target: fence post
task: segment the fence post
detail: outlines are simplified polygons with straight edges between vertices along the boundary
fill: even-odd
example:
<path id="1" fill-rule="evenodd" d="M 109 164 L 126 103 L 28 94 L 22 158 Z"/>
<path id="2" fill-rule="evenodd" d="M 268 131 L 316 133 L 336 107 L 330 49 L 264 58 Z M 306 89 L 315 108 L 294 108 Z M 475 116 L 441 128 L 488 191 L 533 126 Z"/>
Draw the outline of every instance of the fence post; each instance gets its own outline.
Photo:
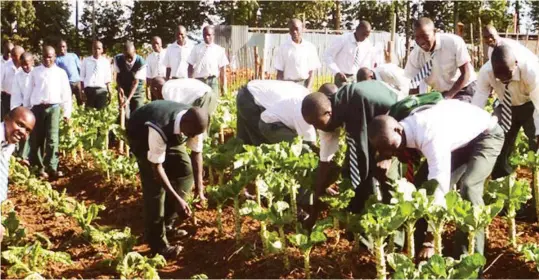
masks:
<path id="1" fill-rule="evenodd" d="M 258 47 L 256 46 L 253 47 L 254 51 L 254 61 L 255 69 L 254 74 L 255 72 L 255 77 L 256 79 L 260 79 L 261 75 L 259 67 L 259 62 Z"/>
<path id="2" fill-rule="evenodd" d="M 479 62 L 481 66 L 484 64 L 484 54 L 483 43 L 482 28 L 482 24 L 481 19 L 482 18 L 478 17 L 479 31 L 479 46 L 480 44 L 479 51 Z"/>
<path id="3" fill-rule="evenodd" d="M 473 65 L 474 69 L 476 64 L 474 58 L 476 57 L 475 52 L 474 44 L 473 27 L 473 23 L 470 23 L 470 33 L 471 43 L 472 53 L 472 67 Z"/>

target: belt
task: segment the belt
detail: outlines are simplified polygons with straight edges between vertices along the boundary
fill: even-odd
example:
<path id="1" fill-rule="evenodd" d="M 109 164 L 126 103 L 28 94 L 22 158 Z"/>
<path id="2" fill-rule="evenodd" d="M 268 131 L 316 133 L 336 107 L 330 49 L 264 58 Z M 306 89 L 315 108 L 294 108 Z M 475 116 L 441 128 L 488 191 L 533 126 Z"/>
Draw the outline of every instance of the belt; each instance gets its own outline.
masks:
<path id="1" fill-rule="evenodd" d="M 205 79 L 203 80 L 213 79 L 217 77 L 214 75 L 211 76 L 203 77 L 196 78 L 199 79 Z"/>
<path id="2" fill-rule="evenodd" d="M 350 77 L 354 75 L 355 74 L 343 74 L 347 77 Z"/>
<path id="3" fill-rule="evenodd" d="M 37 104 L 39 105 L 34 105 L 34 107 L 47 108 L 59 106 L 59 104 Z"/>
<path id="4" fill-rule="evenodd" d="M 298 79 L 292 80 L 294 79 L 289 79 L 285 81 L 298 82 L 303 82 L 307 79 Z"/>

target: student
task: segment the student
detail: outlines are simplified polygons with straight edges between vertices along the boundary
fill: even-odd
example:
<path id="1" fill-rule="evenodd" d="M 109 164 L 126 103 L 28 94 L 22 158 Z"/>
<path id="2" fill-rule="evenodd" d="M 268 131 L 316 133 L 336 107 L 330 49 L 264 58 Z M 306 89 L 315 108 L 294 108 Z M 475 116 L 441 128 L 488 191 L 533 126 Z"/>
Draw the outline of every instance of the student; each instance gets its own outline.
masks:
<path id="1" fill-rule="evenodd" d="M 30 97 L 32 89 L 32 80 L 31 78 L 34 67 L 34 56 L 30 52 L 26 52 L 21 55 L 20 60 L 21 70 L 15 76 L 13 83 L 13 92 L 11 102 L 11 111 L 20 106 L 30 109 Z M 17 153 L 17 157 L 21 158 L 21 162 L 29 167 L 29 155 L 30 149 L 29 142 L 25 140 L 20 140 L 18 147 Z"/>
<path id="2" fill-rule="evenodd" d="M 146 64 L 143 58 L 136 54 L 136 50 L 133 42 L 127 41 L 124 45 L 124 52 L 115 56 L 114 61 L 114 69 L 117 74 L 116 79 L 120 104 L 121 107 L 130 109 L 126 115 L 127 119 L 135 111 L 144 105 L 144 82 L 146 78 Z"/>
<path id="3" fill-rule="evenodd" d="M 345 129 L 348 148 L 347 155 L 343 169 L 343 176 L 350 178 L 356 193 L 348 208 L 354 213 L 360 213 L 364 208 L 365 202 L 373 192 L 374 180 L 376 169 L 375 154 L 368 144 L 367 131 L 367 125 L 374 117 L 387 113 L 389 109 L 397 100 L 397 96 L 389 87 L 378 81 L 364 81 L 364 82 L 346 85 L 338 89 L 335 85 L 328 84 L 323 85 L 319 92 L 310 94 L 302 102 L 302 114 L 306 122 L 312 125 L 319 130 L 320 144 L 320 157 L 317 175 L 318 180 L 315 185 L 314 206 L 307 221 L 305 226 L 313 226 L 319 214 L 321 201 L 317 200 L 331 183 L 326 179 L 330 177 L 330 162 L 339 147 L 339 137 L 341 129 Z M 378 179 L 381 183 L 383 193 L 388 188 L 385 177 L 393 178 L 397 176 L 396 169 L 392 169 L 386 174 L 376 174 Z M 383 199 L 389 199 L 387 195 Z"/>
<path id="4" fill-rule="evenodd" d="M 254 80 L 249 82 L 246 86 L 239 90 L 236 98 L 237 102 L 237 137 L 245 143 L 250 145 L 273 144 L 285 141 L 292 142 L 297 135 L 302 136 L 304 141 L 314 144 L 316 141 L 316 133 L 314 128 L 310 125 L 306 123 L 301 114 L 301 102 L 310 92 L 304 87 L 289 81 L 261 80 Z"/>
<path id="5" fill-rule="evenodd" d="M 13 83 L 15 76 L 20 70 L 20 56 L 24 53 L 24 49 L 20 46 L 15 46 L 11 51 L 11 61 L 5 63 L 2 67 L 2 73 L 0 73 L 2 78 L 1 109 L 1 119 L 10 111 L 11 105 L 11 100 L 13 92 Z"/>
<path id="6" fill-rule="evenodd" d="M 160 93 L 160 99 L 167 100 L 202 108 L 211 116 L 217 107 L 217 100 L 215 99 L 215 95 L 212 91 L 211 87 L 197 79 L 178 79 L 165 82 L 163 78 L 159 77 L 154 80 L 154 85 L 153 90 Z"/>
<path id="7" fill-rule="evenodd" d="M 471 103 L 482 108 L 486 105 L 489 96 L 493 89 L 495 94 L 500 101 L 500 105 L 494 109 L 500 124 L 505 133 L 505 142 L 492 173 L 492 179 L 504 177 L 512 173 L 513 169 L 509 163 L 509 158 L 514 149 L 515 141 L 522 126 L 528 138 L 529 149 L 533 151 L 537 150 L 537 135 L 539 135 L 539 114 L 537 110 L 539 103 L 539 62 L 536 60 L 517 58 L 517 53 L 513 47 L 506 45 L 501 45 L 493 48 L 492 57 L 480 70 L 479 75 L 477 92 Z"/>
<path id="8" fill-rule="evenodd" d="M 203 134 L 207 129 L 209 116 L 203 109 L 171 101 L 157 100 L 142 107 L 134 112 L 128 123 L 127 132 L 130 146 L 136 158 L 140 171 L 143 192 L 146 238 L 153 253 L 158 253 L 167 258 L 175 258 L 180 254 L 182 247 L 178 245 L 170 246 L 165 233 L 174 233 L 174 222 L 176 218 L 176 211 L 183 216 L 191 216 L 191 211 L 184 199 L 186 194 L 190 193 L 194 178 L 195 193 L 200 199 L 205 200 L 202 173 L 202 160 Z M 186 146 L 191 150 L 191 156 L 187 155 Z"/>
<path id="9" fill-rule="evenodd" d="M 31 135 L 30 140 L 30 163 L 39 169 L 39 174 L 43 179 L 52 178 L 58 178 L 63 177 L 63 173 L 58 170 L 58 163 L 59 127 L 62 112 L 65 121 L 68 122 L 72 112 L 72 97 L 69 81 L 66 72 L 54 63 L 56 56 L 54 48 L 50 46 L 44 46 L 43 51 L 42 64 L 34 69 L 31 74 L 32 88 L 30 96 L 29 103 L 36 119 L 36 126 Z"/>
<path id="10" fill-rule="evenodd" d="M 160 77 L 164 78 L 166 75 L 166 69 L 165 59 L 167 50 L 162 48 L 162 39 L 158 36 L 154 36 L 151 41 L 153 52 L 148 55 L 147 62 L 147 67 L 146 90 L 150 92 L 149 96 L 147 92 L 147 99 L 150 100 L 154 100 L 158 99 L 155 94 L 159 94 L 157 93 L 151 92 L 151 87 L 152 82 L 155 78 Z"/>
<path id="11" fill-rule="evenodd" d="M 214 35 L 215 31 L 214 26 L 204 26 L 203 33 L 204 42 L 199 44 L 194 47 L 187 61 L 189 65 L 188 68 L 188 74 L 189 78 L 195 78 L 200 80 L 210 86 L 215 94 L 224 94 L 225 68 L 229 63 L 224 48 L 214 43 Z"/>
<path id="12" fill-rule="evenodd" d="M 493 49 L 497 46 L 504 45 L 510 47 L 517 58 L 521 61 L 532 60 L 539 61 L 538 56 L 525 46 L 517 41 L 509 38 L 503 38 L 499 35 L 497 31 L 493 25 L 489 24 L 483 28 L 483 39 L 484 43 L 488 46 L 488 57 L 490 61 L 492 55 Z"/>
<path id="13" fill-rule="evenodd" d="M 442 93 L 446 99 L 450 99 L 455 98 L 463 101 L 470 102 L 475 91 L 476 83 L 476 75 L 471 63 L 471 59 L 464 40 L 460 37 L 454 34 L 440 33 L 435 32 L 434 24 L 429 18 L 422 18 L 414 23 L 414 29 L 415 39 L 417 46 L 411 52 L 405 68 L 405 74 L 407 78 L 411 79 L 411 93 L 418 93 L 416 89 L 422 81 L 424 82 L 434 90 Z"/>
<path id="14" fill-rule="evenodd" d="M 291 19 L 288 24 L 289 32 L 291 39 L 280 46 L 276 52 L 274 59 L 274 66 L 277 71 L 277 80 L 292 81 L 304 86 L 309 89 L 313 86 L 314 78 L 314 71 L 321 66 L 315 46 L 302 38 L 303 28 L 303 23 L 298 19 Z"/>
<path id="15" fill-rule="evenodd" d="M 176 41 L 168 45 L 164 61 L 166 66 L 166 80 L 173 79 L 179 79 L 188 77 L 188 58 L 189 58 L 193 48 L 193 43 L 187 39 L 186 29 L 183 25 L 178 25 L 176 31 Z"/>
<path id="16" fill-rule="evenodd" d="M 369 38 L 371 31 L 371 26 L 369 22 L 362 20 L 356 28 L 355 32 L 342 35 L 327 49 L 324 55 L 324 59 L 327 66 L 333 73 L 335 84 L 339 87 L 346 83 L 350 83 L 355 82 L 356 74 L 360 68 L 365 67 L 372 70 L 375 66 L 375 59 L 376 53 L 373 45 Z"/>
<path id="17" fill-rule="evenodd" d="M 429 109 L 418 112 L 399 122 L 387 115 L 376 117 L 369 125 L 369 142 L 384 159 L 401 154 L 406 148 L 416 149 L 426 158 L 426 162 L 421 166 L 416 175 L 415 184 L 419 186 L 428 179 L 436 179 L 440 184 L 434 192 L 434 204 L 445 206 L 445 195 L 450 189 L 452 182 L 456 182 L 464 199 L 468 200 L 474 205 L 483 205 L 483 191 L 485 179 L 489 176 L 502 147 L 504 139 L 504 134 L 495 117 L 491 117 L 488 113 L 470 104 L 454 100 L 443 100 Z M 458 231 L 455 244 L 457 248 L 453 252 L 455 257 L 465 254 L 467 239 L 465 233 Z M 429 257 L 433 255 L 432 236 L 429 232 L 421 249 L 420 258 Z M 475 252 L 483 254 L 484 246 L 484 232 L 477 233 Z M 425 228 L 418 228 L 419 232 L 424 232 Z"/>
<path id="18" fill-rule="evenodd" d="M 110 94 L 110 84 L 112 80 L 112 74 L 110 62 L 108 59 L 102 56 L 103 50 L 103 44 L 99 41 L 94 41 L 92 45 L 92 56 L 87 57 L 83 60 L 81 70 L 82 87 L 84 88 L 84 93 L 86 97 L 86 106 L 92 108 L 99 110 L 106 108 L 111 97 Z"/>
<path id="19" fill-rule="evenodd" d="M 8 184 L 9 164 L 10 158 L 15 148 L 16 144 L 22 141 L 26 141 L 33 128 L 34 128 L 35 120 L 34 116 L 31 111 L 23 107 L 17 107 L 9 112 L 6 116 L 5 121 L 0 124 L 0 141 L 2 144 L 0 150 L 0 203 L 7 199 L 8 191 Z M 0 222 L 0 241 L 1 243 L 4 233 L 4 227 Z"/>
<path id="20" fill-rule="evenodd" d="M 79 57 L 75 53 L 71 53 L 67 52 L 67 44 L 65 40 L 60 40 L 58 44 L 58 55 L 56 59 L 56 64 L 61 68 L 65 70 L 68 76 L 72 93 L 76 96 L 77 103 L 80 107 L 84 103 L 83 100 L 81 82 L 80 72 L 81 70 L 81 63 Z"/>
<path id="21" fill-rule="evenodd" d="M 367 80 L 377 80 L 381 81 L 385 83 L 395 90 L 400 100 L 409 95 L 410 79 L 406 78 L 404 73 L 404 69 L 400 68 L 398 65 L 390 63 L 378 65 L 374 70 L 364 67 L 360 68 L 357 74 L 357 81 L 359 82 Z"/>

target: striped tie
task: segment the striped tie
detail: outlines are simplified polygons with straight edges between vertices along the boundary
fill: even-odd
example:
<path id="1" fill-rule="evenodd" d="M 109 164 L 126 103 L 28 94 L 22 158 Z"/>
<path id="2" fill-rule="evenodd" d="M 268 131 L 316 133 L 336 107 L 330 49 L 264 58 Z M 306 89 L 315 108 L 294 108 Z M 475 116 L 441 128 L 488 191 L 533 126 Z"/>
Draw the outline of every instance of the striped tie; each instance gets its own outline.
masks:
<path id="1" fill-rule="evenodd" d="M 95 79 L 97 79 L 98 71 L 98 60 L 95 60 L 95 63 L 94 68 L 92 73 L 92 77 Z"/>
<path id="2" fill-rule="evenodd" d="M 505 89 L 504 95 L 503 99 L 501 103 L 501 118 L 500 123 L 503 130 L 507 133 L 509 130 L 511 126 L 512 120 L 512 110 L 511 108 L 512 104 L 511 97 L 511 93 L 508 88 L 508 84 L 506 84 Z"/>
<path id="3" fill-rule="evenodd" d="M 5 145 L 2 142 L 2 147 L 0 153 L 0 202 L 5 200 L 7 199 L 8 185 L 9 160 L 9 157 L 6 157 L 4 154 Z"/>
<path id="4" fill-rule="evenodd" d="M 161 64 L 160 63 L 160 53 L 157 53 L 157 76 L 160 77 L 161 77 L 160 68 Z"/>
<path id="5" fill-rule="evenodd" d="M 426 62 L 420 70 L 418 74 L 411 80 L 410 84 L 410 88 L 417 88 L 423 80 L 429 76 L 430 76 L 431 72 L 432 72 L 433 58 L 435 53 L 433 52 L 429 61 Z"/>
<path id="6" fill-rule="evenodd" d="M 360 51 L 359 47 L 357 48 L 356 49 L 354 60 L 354 64 L 353 64 L 355 69 L 357 70 L 355 71 L 358 71 L 360 67 L 359 68 L 360 64 Z"/>
<path id="7" fill-rule="evenodd" d="M 358 187 L 361 181 L 359 170 L 357 151 L 356 143 L 354 139 L 348 134 L 347 133 L 346 138 L 347 143 L 349 150 L 349 157 L 350 173 L 350 177 L 352 184 L 353 187 L 356 188 Z"/>

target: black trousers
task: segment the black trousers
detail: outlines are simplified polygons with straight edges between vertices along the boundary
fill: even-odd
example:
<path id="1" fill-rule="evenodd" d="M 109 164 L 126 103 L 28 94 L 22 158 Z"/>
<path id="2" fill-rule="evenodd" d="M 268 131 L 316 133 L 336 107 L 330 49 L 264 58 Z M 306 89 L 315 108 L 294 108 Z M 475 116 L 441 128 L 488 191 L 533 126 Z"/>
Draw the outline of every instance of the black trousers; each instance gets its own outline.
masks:
<path id="1" fill-rule="evenodd" d="M 1 120 L 4 121 L 5 117 L 9 112 L 10 111 L 11 95 L 3 91 L 1 93 L 1 106 L 0 111 L 1 109 L 0 116 Z"/>

